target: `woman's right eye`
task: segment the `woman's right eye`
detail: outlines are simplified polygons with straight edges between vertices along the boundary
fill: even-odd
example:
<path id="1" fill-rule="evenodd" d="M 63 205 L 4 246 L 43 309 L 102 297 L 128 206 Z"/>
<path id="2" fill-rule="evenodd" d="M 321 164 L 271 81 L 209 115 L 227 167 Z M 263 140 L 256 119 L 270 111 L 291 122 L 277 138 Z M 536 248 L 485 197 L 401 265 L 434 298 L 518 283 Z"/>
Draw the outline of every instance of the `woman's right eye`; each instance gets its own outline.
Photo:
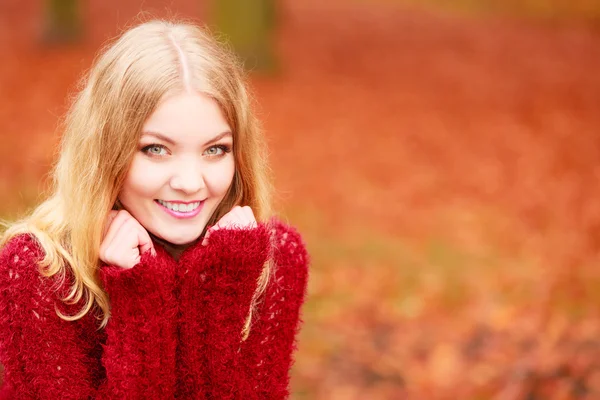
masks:
<path id="1" fill-rule="evenodd" d="M 157 144 L 154 144 L 146 146 L 141 150 L 145 153 L 151 156 L 163 156 L 168 154 L 167 149 L 162 145 Z"/>

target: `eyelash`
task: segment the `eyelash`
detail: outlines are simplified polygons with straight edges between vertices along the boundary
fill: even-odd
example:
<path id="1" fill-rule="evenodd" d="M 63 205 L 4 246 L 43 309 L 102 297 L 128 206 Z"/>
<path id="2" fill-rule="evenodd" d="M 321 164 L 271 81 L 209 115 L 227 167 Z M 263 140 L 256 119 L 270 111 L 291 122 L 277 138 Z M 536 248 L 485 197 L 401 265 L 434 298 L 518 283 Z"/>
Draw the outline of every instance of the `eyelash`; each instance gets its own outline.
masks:
<path id="1" fill-rule="evenodd" d="M 213 148 L 219 149 L 224 153 L 215 155 L 206 155 L 210 158 L 216 158 L 221 157 L 228 153 L 230 153 L 232 149 L 229 145 L 220 144 L 216 144 L 209 147 L 205 150 L 205 152 Z M 150 153 L 149 150 L 156 147 L 163 149 L 168 152 L 168 150 L 166 146 L 159 144 L 149 144 L 151 145 L 144 146 L 141 151 L 147 155 L 151 157 L 164 157 L 164 155 L 158 155 Z"/>
<path id="2" fill-rule="evenodd" d="M 212 158 L 216 158 L 221 157 L 231 152 L 231 147 L 227 145 L 221 144 L 216 144 L 218 145 L 213 145 L 208 148 L 207 149 L 205 152 L 213 148 L 219 149 L 223 152 L 221 154 L 215 155 L 208 155 L 208 157 Z"/>
<path id="3" fill-rule="evenodd" d="M 151 145 L 144 146 L 141 151 L 149 156 L 154 157 L 162 157 L 162 155 L 158 155 L 150 153 L 149 150 L 156 147 L 156 148 L 160 148 L 166 150 L 164 151 L 168 151 L 166 147 L 164 145 L 158 144 L 149 144 Z"/>

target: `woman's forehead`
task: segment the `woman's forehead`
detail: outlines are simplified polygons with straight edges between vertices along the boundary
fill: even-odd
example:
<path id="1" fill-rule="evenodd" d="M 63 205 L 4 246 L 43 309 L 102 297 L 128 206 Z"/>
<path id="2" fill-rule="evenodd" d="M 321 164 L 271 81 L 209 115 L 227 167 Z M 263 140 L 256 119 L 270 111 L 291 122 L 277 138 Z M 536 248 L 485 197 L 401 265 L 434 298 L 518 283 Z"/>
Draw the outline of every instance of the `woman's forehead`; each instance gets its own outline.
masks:
<path id="1" fill-rule="evenodd" d="M 182 93 L 169 97 L 160 103 L 156 109 L 145 122 L 142 129 L 142 137 L 151 136 L 174 144 L 189 145 L 199 145 L 215 139 L 218 135 L 223 138 L 231 135 L 231 128 L 227 122 L 217 102 L 210 97 L 199 93 Z"/>

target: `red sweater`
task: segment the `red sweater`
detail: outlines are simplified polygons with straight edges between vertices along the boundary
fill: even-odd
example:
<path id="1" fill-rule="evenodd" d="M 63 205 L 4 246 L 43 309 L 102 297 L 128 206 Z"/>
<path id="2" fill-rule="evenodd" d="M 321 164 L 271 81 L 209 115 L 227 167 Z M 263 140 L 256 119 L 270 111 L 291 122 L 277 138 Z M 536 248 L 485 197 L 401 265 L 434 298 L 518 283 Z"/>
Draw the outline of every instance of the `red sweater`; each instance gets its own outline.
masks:
<path id="1" fill-rule="evenodd" d="M 140 263 L 131 269 L 105 265 L 99 272 L 111 302 L 111 317 L 105 329 L 98 330 L 98 320 L 91 312 L 78 321 L 70 322 L 57 317 L 55 306 L 64 312 L 76 311 L 58 300 L 69 286 L 69 281 L 57 288 L 57 278 L 42 278 L 36 262 L 44 255 L 36 241 L 27 235 L 16 236 L 7 244 L 0 255 L 0 361 L 5 367 L 4 385 L 0 393 L 0 398 L 31 399 L 231 399 L 282 399 L 288 396 L 289 373 L 299 322 L 299 312 L 306 291 L 308 256 L 299 234 L 290 227 L 276 221 L 253 230 L 218 230 L 213 232 L 206 247 L 199 244 L 188 248 L 177 262 L 156 243 L 157 255 L 144 254 Z M 255 312 L 249 337 L 242 342 L 241 334 L 260 272 L 270 254 L 277 265 Z"/>

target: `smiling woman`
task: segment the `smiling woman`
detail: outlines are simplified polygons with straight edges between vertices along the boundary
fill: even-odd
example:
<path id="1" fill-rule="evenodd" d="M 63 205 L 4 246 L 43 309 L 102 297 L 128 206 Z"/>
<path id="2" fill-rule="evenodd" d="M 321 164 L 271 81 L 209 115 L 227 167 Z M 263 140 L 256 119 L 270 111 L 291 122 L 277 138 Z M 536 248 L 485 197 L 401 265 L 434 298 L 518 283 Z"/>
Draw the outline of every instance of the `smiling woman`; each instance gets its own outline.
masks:
<path id="1" fill-rule="evenodd" d="M 217 103 L 207 95 L 187 91 L 166 97 L 144 124 L 140 138 L 139 149 L 134 156 L 119 197 L 121 205 L 154 236 L 176 245 L 186 245 L 200 238 L 207 223 L 225 197 L 233 180 L 235 169 L 234 157 L 231 151 L 233 144 L 231 129 Z"/>
<path id="2" fill-rule="evenodd" d="M 0 362 L 6 367 L 1 397 L 25 399 L 126 398 L 166 399 L 170 398 L 277 399 L 288 396 L 289 372 L 308 275 L 308 256 L 298 232 L 272 217 L 265 149 L 258 122 L 253 114 L 240 63 L 204 31 L 194 25 L 153 20 L 130 29 L 106 48 L 90 71 L 65 120 L 60 156 L 54 170 L 54 192 L 31 215 L 9 228 L 2 239 L 0 258 Z"/>

